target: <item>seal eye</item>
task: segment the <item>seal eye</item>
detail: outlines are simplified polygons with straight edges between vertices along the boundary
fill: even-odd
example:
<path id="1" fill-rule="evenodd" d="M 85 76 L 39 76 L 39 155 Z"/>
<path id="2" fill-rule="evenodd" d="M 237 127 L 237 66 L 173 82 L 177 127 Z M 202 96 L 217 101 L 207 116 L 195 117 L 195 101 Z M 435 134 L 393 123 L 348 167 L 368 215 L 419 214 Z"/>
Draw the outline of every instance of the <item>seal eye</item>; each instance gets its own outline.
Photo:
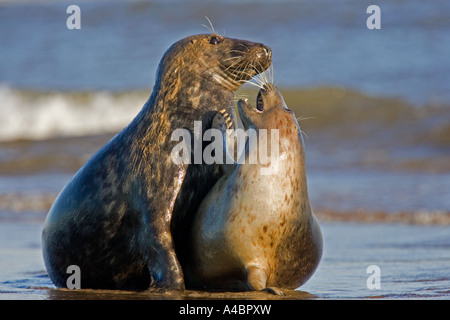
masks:
<path id="1" fill-rule="evenodd" d="M 220 38 L 216 36 L 212 36 L 209 41 L 210 44 L 213 45 L 219 44 L 221 41 L 221 39 Z"/>

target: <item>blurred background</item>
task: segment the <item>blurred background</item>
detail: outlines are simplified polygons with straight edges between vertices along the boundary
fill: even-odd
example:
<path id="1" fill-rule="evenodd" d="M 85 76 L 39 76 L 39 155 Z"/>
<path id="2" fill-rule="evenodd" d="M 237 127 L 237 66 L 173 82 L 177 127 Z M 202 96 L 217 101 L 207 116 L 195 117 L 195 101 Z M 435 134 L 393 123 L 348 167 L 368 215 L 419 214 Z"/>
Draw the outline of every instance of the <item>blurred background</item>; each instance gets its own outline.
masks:
<path id="1" fill-rule="evenodd" d="M 275 79 L 290 108 L 295 111 L 306 134 L 308 182 L 313 206 L 322 219 L 404 219 L 424 223 L 449 223 L 450 199 L 450 27 L 450 3 L 445 1 L 395 0 L 376 2 L 381 9 L 381 30 L 369 30 L 366 26 L 368 1 L 344 0 L 337 5 L 332 0 L 308 1 L 224 1 L 77 1 L 81 11 L 81 30 L 69 30 L 66 26 L 70 1 L 0 1 L 0 222 L 21 219 L 43 221 L 49 207 L 60 190 L 87 159 L 137 114 L 150 94 L 159 60 L 172 43 L 191 34 L 208 33 L 208 17 L 219 34 L 265 43 L 272 48 Z M 247 85 L 241 90 L 250 95 L 257 90 Z"/>
<path id="2" fill-rule="evenodd" d="M 180 0 L 150 1 L 110 1 L 2 0 L 0 4 L 0 294 L 0 298 L 56 298 L 65 292 L 45 289 L 52 286 L 42 262 L 40 235 L 45 216 L 58 193 L 88 158 L 135 117 L 150 95 L 159 61 L 171 44 L 191 34 L 209 33 L 207 15 L 218 34 L 264 43 L 272 48 L 275 80 L 289 107 L 295 111 L 305 135 L 308 188 L 312 206 L 322 225 L 326 245 L 323 260 L 315 276 L 302 288 L 321 297 L 435 297 L 448 298 L 449 290 L 450 152 L 450 1 L 424 0 L 344 0 L 288 1 L 252 0 L 184 1 Z M 383 292 L 367 292 L 365 268 L 374 263 L 381 266 Z M 373 3 L 381 7 L 381 30 L 368 30 L 366 8 Z M 69 30 L 66 26 L 68 5 L 77 4 L 81 10 L 81 30 Z M 256 88 L 246 84 L 237 94 L 256 96 Z"/>

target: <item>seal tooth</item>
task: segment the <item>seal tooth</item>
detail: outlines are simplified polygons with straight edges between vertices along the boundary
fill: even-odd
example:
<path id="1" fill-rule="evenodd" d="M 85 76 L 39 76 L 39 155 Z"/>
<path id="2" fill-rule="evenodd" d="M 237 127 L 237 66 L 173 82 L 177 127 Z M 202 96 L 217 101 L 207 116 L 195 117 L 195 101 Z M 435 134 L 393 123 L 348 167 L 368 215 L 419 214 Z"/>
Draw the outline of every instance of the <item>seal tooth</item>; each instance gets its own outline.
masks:
<path id="1" fill-rule="evenodd" d="M 223 109 L 219 110 L 219 113 L 223 114 L 226 113 L 226 109 Z"/>

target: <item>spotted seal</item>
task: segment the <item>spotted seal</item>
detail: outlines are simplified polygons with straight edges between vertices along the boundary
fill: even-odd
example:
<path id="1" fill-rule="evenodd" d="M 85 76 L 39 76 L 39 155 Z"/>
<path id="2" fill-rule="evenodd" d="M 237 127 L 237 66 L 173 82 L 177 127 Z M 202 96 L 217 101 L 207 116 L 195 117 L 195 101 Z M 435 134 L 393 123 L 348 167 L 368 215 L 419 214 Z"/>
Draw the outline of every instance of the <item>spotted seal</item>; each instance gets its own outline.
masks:
<path id="1" fill-rule="evenodd" d="M 185 267 L 186 284 L 193 288 L 232 290 L 267 290 L 278 295 L 283 292 L 276 288 L 296 289 L 311 277 L 322 256 L 322 236 L 320 227 L 311 208 L 308 196 L 305 163 L 305 150 L 301 131 L 294 113 L 286 107 L 283 98 L 273 84 L 265 84 L 258 94 L 256 108 L 252 107 L 247 101 L 239 100 L 238 105 L 239 114 L 246 129 L 254 128 L 259 137 L 264 129 L 276 129 L 278 140 L 267 131 L 268 153 L 274 153 L 278 142 L 278 156 L 265 164 L 258 161 L 253 165 L 248 158 L 257 148 L 261 148 L 261 140 L 256 144 L 247 144 L 245 160 L 231 166 L 210 191 L 201 204 L 192 224 L 191 237 L 192 258 Z M 270 167 L 273 171 L 265 172 L 261 170 Z"/>
<path id="2" fill-rule="evenodd" d="M 222 173 L 212 166 L 206 167 L 172 163 L 171 152 L 176 142 L 171 140 L 171 133 L 178 128 L 186 128 L 192 131 L 194 121 L 202 121 L 204 129 L 211 125 L 211 119 L 218 110 L 229 105 L 237 89 L 250 78 L 266 69 L 271 63 L 271 49 L 265 45 L 248 41 L 229 38 L 214 34 L 206 34 L 187 37 L 173 44 L 165 53 L 159 64 L 152 93 L 140 112 L 133 121 L 89 159 L 59 194 L 47 215 L 42 234 L 43 258 L 50 278 L 57 287 L 65 287 L 68 276 L 66 272 L 69 265 L 77 265 L 81 270 L 81 288 L 173 290 L 185 289 L 182 269 L 176 255 L 172 233 L 183 228 L 172 221 L 172 216 L 189 214 L 189 203 L 198 204 Z M 188 185 L 191 189 L 178 196 L 182 187 L 186 190 Z M 184 201 L 184 206 L 175 205 Z"/>

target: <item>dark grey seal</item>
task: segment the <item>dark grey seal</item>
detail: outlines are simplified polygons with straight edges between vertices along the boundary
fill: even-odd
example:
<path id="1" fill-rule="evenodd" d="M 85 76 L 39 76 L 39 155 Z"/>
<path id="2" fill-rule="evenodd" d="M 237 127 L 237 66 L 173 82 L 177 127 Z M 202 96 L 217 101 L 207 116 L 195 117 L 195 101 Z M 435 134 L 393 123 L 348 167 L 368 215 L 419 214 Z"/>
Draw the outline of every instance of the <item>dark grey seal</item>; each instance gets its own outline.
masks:
<path id="1" fill-rule="evenodd" d="M 81 267 L 81 288 L 140 289 L 150 289 L 158 291 L 185 289 L 183 274 L 175 249 L 179 252 L 183 251 L 184 226 L 176 222 L 183 222 L 189 214 L 194 213 L 201 200 L 215 183 L 222 173 L 216 166 L 176 164 L 171 160 L 171 152 L 177 141 L 171 141 L 171 133 L 178 128 L 193 130 L 193 121 L 202 121 L 204 129 L 208 128 L 217 111 L 230 105 L 235 91 L 245 82 L 258 73 L 264 71 L 271 63 L 271 50 L 266 45 L 209 34 L 191 36 L 174 43 L 164 55 L 159 65 L 155 84 L 151 96 L 135 119 L 87 161 L 58 196 L 48 214 L 42 234 L 43 254 L 46 267 L 50 278 L 57 287 L 65 287 L 69 275 L 65 272 L 70 264 Z M 179 245 L 175 244 L 173 234 L 178 232 Z"/>

